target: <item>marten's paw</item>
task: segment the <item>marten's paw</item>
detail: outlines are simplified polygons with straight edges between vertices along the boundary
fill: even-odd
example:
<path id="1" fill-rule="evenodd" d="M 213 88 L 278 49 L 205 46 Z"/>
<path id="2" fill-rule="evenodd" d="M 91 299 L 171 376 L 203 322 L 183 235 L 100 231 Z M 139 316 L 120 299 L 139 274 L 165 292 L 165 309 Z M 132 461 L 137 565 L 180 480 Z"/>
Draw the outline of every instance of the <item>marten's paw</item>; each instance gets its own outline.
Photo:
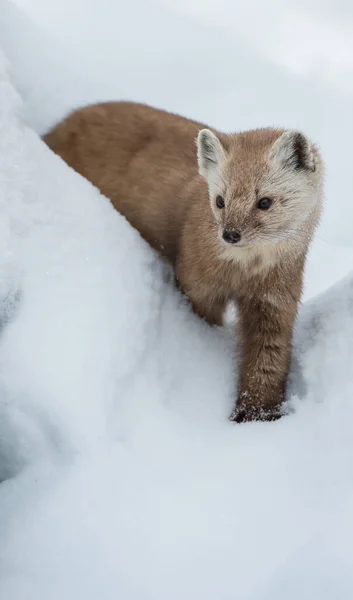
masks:
<path id="1" fill-rule="evenodd" d="M 283 411 L 281 409 L 281 405 L 273 407 L 267 408 L 256 406 L 248 406 L 246 407 L 242 406 L 236 407 L 228 419 L 232 422 L 241 423 L 245 422 L 262 421 L 274 421 L 279 419 L 283 415 Z"/>

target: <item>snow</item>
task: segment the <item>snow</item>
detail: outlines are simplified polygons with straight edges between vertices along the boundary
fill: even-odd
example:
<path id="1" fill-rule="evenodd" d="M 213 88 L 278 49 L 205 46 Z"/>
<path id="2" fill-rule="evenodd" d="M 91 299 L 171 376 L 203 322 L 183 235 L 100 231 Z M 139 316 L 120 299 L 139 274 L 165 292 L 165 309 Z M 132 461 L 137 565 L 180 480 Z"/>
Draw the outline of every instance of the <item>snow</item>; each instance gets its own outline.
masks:
<path id="1" fill-rule="evenodd" d="M 352 557 L 353 553 L 353 382 L 351 365 L 353 357 L 353 261 L 350 150 L 352 89 L 343 83 L 353 70 L 348 56 L 341 61 L 342 46 L 329 59 L 341 66 L 335 81 L 332 70 L 294 65 L 293 53 L 283 51 L 277 61 L 278 37 L 274 26 L 272 48 L 251 47 L 247 11 L 234 2 L 228 21 L 212 2 L 194 4 L 135 0 L 128 3 L 69 1 L 17 0 L 16 5 L 3 1 L 0 6 L 0 202 L 0 480 L 0 597 L 7 600 L 136 599 L 244 600 L 351 599 L 353 595 Z M 211 329 L 192 314 L 186 302 L 174 288 L 170 270 L 99 192 L 49 151 L 37 136 L 75 105 L 116 97 L 130 97 L 187 114 L 228 130 L 270 124 L 302 127 L 320 144 L 327 163 L 327 199 L 325 215 L 311 252 L 306 275 L 305 301 L 298 317 L 290 382 L 291 414 L 277 422 L 235 425 L 226 420 L 232 405 L 236 343 L 228 330 Z M 319 54 L 322 19 L 333 35 L 341 27 L 352 32 L 352 9 L 338 2 L 331 6 L 331 20 L 323 10 L 309 51 Z M 291 17 L 293 4 L 281 3 L 281 15 Z M 238 16 L 234 37 L 230 24 Z"/>

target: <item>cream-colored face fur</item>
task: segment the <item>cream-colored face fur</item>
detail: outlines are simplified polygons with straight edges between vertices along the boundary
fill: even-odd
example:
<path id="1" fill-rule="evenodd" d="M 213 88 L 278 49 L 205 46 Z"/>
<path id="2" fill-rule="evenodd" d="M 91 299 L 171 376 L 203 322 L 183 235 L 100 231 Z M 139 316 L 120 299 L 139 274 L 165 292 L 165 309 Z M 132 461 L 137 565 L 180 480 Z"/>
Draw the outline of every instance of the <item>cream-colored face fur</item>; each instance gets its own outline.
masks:
<path id="1" fill-rule="evenodd" d="M 225 140 L 224 146 L 216 135 L 209 130 L 204 129 L 199 132 L 197 140 L 199 172 L 208 182 L 210 200 L 221 243 L 235 248 L 252 248 L 266 244 L 274 245 L 284 240 L 300 238 L 306 230 L 304 225 L 322 197 L 322 167 L 318 151 L 304 135 L 298 132 L 263 129 L 246 132 Z M 240 239 L 234 244 L 225 243 L 222 236 L 225 230 L 239 232 Z M 270 199 L 270 207 L 264 210 L 259 207 L 259 201 L 264 198 Z M 223 201 L 225 207 L 218 208 L 217 203 L 220 197 Z"/>

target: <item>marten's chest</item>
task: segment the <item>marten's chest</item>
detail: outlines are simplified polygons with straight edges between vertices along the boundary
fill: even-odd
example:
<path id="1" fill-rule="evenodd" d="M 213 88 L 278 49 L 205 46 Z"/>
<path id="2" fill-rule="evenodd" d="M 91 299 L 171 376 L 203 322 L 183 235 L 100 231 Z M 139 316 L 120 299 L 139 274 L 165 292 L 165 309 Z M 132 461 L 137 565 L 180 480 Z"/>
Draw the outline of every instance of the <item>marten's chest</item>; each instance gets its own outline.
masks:
<path id="1" fill-rule="evenodd" d="M 282 271 L 280 262 L 278 260 L 278 254 L 262 252 L 253 252 L 245 253 L 241 256 L 235 256 L 235 251 L 232 256 L 223 257 L 218 263 L 219 267 L 216 278 L 215 285 L 219 285 L 226 296 L 237 298 L 268 298 L 277 297 L 285 283 L 284 279 L 281 275 Z"/>

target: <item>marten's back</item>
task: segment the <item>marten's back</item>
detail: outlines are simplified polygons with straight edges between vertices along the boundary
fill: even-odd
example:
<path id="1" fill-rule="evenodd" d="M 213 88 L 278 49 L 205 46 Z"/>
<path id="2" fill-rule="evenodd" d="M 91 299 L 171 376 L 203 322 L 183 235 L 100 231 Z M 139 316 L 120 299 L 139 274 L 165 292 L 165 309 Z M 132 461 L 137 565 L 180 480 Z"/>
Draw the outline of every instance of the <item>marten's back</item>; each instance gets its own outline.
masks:
<path id="1" fill-rule="evenodd" d="M 198 174 L 195 138 L 203 125 L 185 118 L 146 106 L 127 102 L 111 102 L 83 108 L 72 113 L 44 137 L 44 141 L 71 166 L 94 184 L 112 201 L 114 206 L 136 227 L 150 244 L 174 260 L 179 232 L 188 201 L 188 194 L 194 186 L 203 188 L 207 197 L 207 185 Z"/>

